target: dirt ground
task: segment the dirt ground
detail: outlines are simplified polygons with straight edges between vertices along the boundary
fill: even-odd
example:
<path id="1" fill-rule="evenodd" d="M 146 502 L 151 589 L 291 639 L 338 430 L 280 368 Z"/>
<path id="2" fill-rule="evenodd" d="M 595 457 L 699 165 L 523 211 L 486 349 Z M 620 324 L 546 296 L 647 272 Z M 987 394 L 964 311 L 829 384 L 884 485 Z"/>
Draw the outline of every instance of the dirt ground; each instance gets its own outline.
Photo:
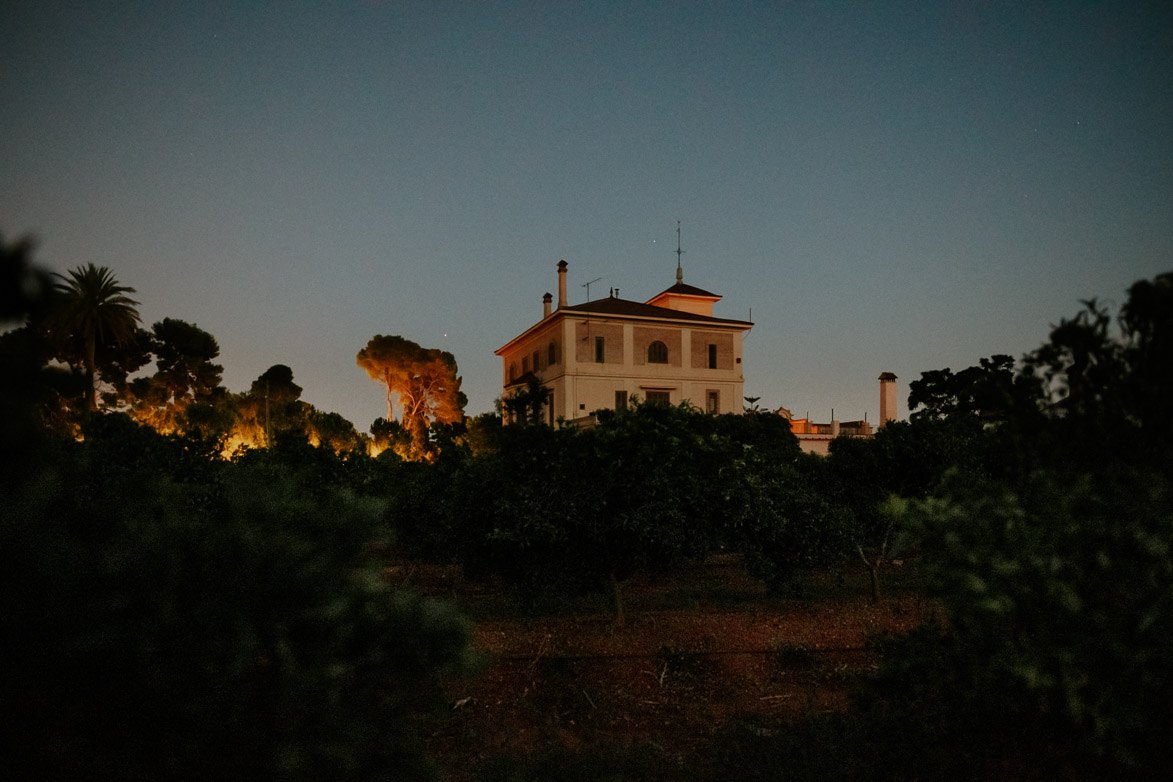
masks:
<path id="1" fill-rule="evenodd" d="M 799 600 L 768 596 L 762 584 L 748 577 L 734 557 L 720 557 L 672 577 L 630 579 L 623 587 L 625 610 L 622 624 L 606 595 L 538 611 L 519 607 L 504 593 L 460 583 L 454 570 L 401 569 L 394 577 L 411 580 L 425 593 L 453 596 L 475 620 L 475 641 L 487 660 L 478 676 L 445 683 L 452 713 L 421 726 L 430 750 L 453 782 L 473 781 L 485 763 L 506 753 L 519 757 L 560 749 L 575 752 L 640 747 L 656 754 L 663 765 L 687 769 L 702 761 L 708 743 L 737 720 L 766 732 L 806 714 L 846 709 L 849 681 L 878 663 L 864 645 L 869 634 L 904 631 L 923 621 L 926 610 L 899 567 L 889 570 L 887 596 L 872 606 L 866 572 L 817 578 L 809 596 Z"/>

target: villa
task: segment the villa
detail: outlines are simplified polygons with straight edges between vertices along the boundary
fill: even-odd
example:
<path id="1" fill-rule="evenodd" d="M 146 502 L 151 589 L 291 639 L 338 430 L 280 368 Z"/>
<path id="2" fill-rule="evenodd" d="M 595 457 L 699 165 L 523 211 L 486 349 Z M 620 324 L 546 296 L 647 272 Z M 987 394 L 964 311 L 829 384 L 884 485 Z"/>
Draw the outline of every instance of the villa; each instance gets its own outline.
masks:
<path id="1" fill-rule="evenodd" d="M 614 288 L 607 297 L 572 306 L 567 303 L 567 262 L 558 262 L 558 305 L 554 309 L 550 292 L 543 295 L 543 318 L 494 352 L 502 358 L 504 398 L 538 382 L 550 392 L 542 409 L 542 418 L 551 425 L 584 419 L 598 409 L 620 409 L 636 399 L 676 405 L 686 400 L 711 414 L 743 412 L 742 337 L 753 326 L 752 322 L 714 317 L 713 306 L 721 296 L 684 283 L 678 266 L 675 284 L 644 302 L 622 299 Z"/>

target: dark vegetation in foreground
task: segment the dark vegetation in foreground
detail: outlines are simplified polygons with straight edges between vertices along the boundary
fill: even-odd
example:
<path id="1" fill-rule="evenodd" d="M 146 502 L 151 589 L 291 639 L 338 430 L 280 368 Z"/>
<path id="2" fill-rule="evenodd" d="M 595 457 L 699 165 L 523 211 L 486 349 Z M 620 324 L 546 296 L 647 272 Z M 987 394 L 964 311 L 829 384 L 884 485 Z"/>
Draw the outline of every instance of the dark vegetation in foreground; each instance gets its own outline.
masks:
<path id="1" fill-rule="evenodd" d="M 780 732 L 734 731 L 713 746 L 713 779 L 956 779 L 1145 778 L 1170 763 L 1168 704 L 1173 701 L 1173 416 L 1173 275 L 1135 284 L 1116 319 L 1093 301 L 1019 364 L 997 356 L 963 372 L 929 372 L 911 386 L 912 421 L 885 427 L 873 440 L 837 440 L 828 459 L 803 456 L 782 419 L 766 414 L 712 417 L 686 409 L 647 405 L 607 415 L 590 431 L 497 425 L 492 418 L 431 428 L 431 463 L 312 447 L 302 431 L 225 461 L 217 439 L 159 434 L 117 414 L 82 416 L 82 441 L 50 435 L 34 411 L 37 375 L 6 350 L 0 428 L 5 461 L 0 512 L 0 716 L 9 737 L 2 765 L 20 777 L 51 779 L 430 779 L 436 773 L 414 733 L 421 713 L 443 708 L 440 680 L 474 666 L 469 627 L 451 608 L 391 585 L 382 575 L 388 551 L 430 562 L 459 563 L 470 578 L 497 579 L 524 595 L 604 590 L 621 620 L 625 579 L 734 551 L 776 593 L 802 598 L 812 573 L 865 561 L 882 593 L 887 562 L 897 556 L 916 561 L 925 597 L 940 604 L 945 621 L 884 641 L 879 673 L 862 682 L 848 713 L 814 716 Z M 554 754 L 506 762 L 484 772 L 491 779 L 645 779 L 640 756 L 619 749 L 611 756 Z M 24 252 L 4 248 L 5 317 L 17 322 L 37 306 L 38 279 Z"/>

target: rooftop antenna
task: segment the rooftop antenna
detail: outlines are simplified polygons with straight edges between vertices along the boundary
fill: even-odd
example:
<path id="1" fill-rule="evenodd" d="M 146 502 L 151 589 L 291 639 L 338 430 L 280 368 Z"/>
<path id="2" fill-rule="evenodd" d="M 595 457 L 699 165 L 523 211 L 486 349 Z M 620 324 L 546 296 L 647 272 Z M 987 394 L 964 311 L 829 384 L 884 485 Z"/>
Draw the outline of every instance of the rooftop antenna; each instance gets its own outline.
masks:
<path id="1" fill-rule="evenodd" d="M 684 252 L 681 248 L 681 238 L 680 219 L 677 222 L 677 227 L 678 247 L 676 251 L 678 258 L 678 264 L 676 272 L 676 284 L 682 284 L 682 274 L 681 257 Z"/>
<path id="2" fill-rule="evenodd" d="M 581 285 L 586 289 L 587 293 L 586 295 L 588 303 L 590 300 L 590 285 L 601 280 L 603 278 L 595 278 L 595 279 Z"/>

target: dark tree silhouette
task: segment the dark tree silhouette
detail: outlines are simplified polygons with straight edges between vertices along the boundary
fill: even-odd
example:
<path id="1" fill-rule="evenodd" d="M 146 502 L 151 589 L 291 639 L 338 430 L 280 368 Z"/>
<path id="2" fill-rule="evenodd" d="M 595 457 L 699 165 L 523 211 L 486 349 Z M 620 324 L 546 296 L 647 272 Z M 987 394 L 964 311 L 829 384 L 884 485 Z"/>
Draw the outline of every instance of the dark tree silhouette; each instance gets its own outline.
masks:
<path id="1" fill-rule="evenodd" d="M 132 339 L 140 319 L 137 309 L 138 302 L 125 295 L 136 292 L 134 288 L 119 284 L 107 267 L 98 267 L 92 264 L 69 271 L 68 276 L 58 275 L 59 281 L 55 288 L 55 299 L 48 323 L 52 336 L 68 351 L 70 345 L 80 353 L 88 382 L 86 391 L 89 410 L 97 410 L 97 386 L 96 354 L 100 346 L 124 344 Z"/>

